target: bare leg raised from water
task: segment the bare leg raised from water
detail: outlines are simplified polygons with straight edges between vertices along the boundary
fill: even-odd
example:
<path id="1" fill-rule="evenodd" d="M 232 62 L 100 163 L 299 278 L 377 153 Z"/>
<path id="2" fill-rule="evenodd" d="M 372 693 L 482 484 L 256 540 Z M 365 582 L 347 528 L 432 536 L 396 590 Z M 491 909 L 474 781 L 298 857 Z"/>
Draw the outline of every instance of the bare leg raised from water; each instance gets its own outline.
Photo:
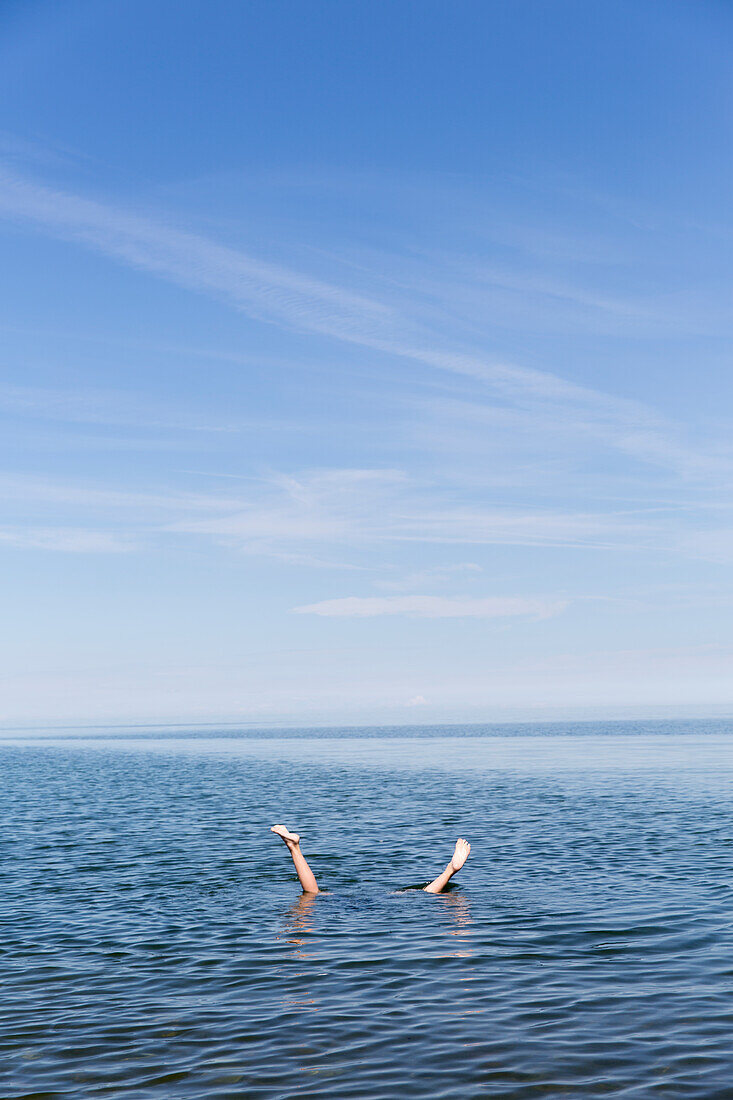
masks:
<path id="1" fill-rule="evenodd" d="M 299 843 L 300 839 L 298 834 L 289 832 L 284 825 L 274 825 L 270 830 L 283 840 L 291 854 L 298 877 L 304 893 L 317 894 L 319 890 L 315 877 L 300 849 Z"/>
<path id="2" fill-rule="evenodd" d="M 425 892 L 438 893 L 443 890 L 451 878 L 465 863 L 470 851 L 470 845 L 464 838 L 459 838 L 456 843 L 454 852 L 450 862 L 442 873 L 432 882 L 424 888 Z"/>

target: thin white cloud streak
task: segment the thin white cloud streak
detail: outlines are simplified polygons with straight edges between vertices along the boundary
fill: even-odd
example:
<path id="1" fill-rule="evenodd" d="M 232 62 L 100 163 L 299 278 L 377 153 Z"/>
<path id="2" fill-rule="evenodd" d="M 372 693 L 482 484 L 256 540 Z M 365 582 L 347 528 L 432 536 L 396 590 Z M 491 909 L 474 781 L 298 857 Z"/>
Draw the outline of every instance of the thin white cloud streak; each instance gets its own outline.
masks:
<path id="1" fill-rule="evenodd" d="M 584 409 L 588 420 L 596 426 L 599 440 L 645 462 L 671 467 L 696 477 L 699 473 L 700 456 L 674 442 L 669 429 L 649 410 L 638 403 L 568 382 L 548 372 L 509 364 L 490 362 L 476 356 L 437 348 L 434 337 L 410 320 L 410 301 L 403 301 L 400 310 L 373 299 L 253 258 L 247 254 L 194 233 L 156 223 L 99 202 L 43 187 L 5 170 L 0 173 L 0 216 L 41 225 L 55 236 L 90 246 L 103 254 L 187 288 L 219 297 L 259 319 L 293 326 L 476 380 L 512 401 L 549 403 L 548 415 L 557 418 L 558 407 Z"/>
<path id="2" fill-rule="evenodd" d="M 728 335 L 731 329 L 730 310 L 726 310 L 727 295 L 724 286 L 708 286 L 696 292 L 688 288 L 664 293 L 656 281 L 653 293 L 647 285 L 621 297 L 571 282 L 555 272 L 565 265 L 553 261 L 552 266 L 524 257 L 513 267 L 486 266 L 453 254 L 422 254 L 417 258 L 394 255 L 389 270 L 401 270 L 400 285 L 422 299 L 424 313 L 442 317 L 451 325 L 478 332 L 519 329 L 525 332 L 645 338 L 699 335 Z M 628 285 L 637 281 L 632 259 L 627 257 Z M 592 268 L 589 281 L 598 277 Z"/>
<path id="3" fill-rule="evenodd" d="M 66 390 L 38 387 L 16 386 L 2 386 L 0 390 L 0 411 L 19 416 L 65 423 L 128 427 L 154 431 L 228 433 L 239 431 L 253 424 L 208 424 L 199 419 L 194 420 L 187 414 L 172 418 L 169 408 L 156 410 L 150 401 L 136 401 L 126 393 L 98 390 Z"/>
<path id="4" fill-rule="evenodd" d="M 450 509 L 417 512 L 402 518 L 402 523 L 392 531 L 391 537 L 399 541 L 423 541 L 448 544 L 548 546 L 608 549 L 621 547 L 639 549 L 650 546 L 656 530 L 648 523 L 628 521 L 622 515 L 541 511 L 525 511 L 494 508 Z"/>
<path id="5" fill-rule="evenodd" d="M 18 549 L 31 549 L 75 554 L 126 553 L 137 548 L 134 538 L 106 531 L 66 527 L 11 527 L 0 528 L 0 544 Z"/>
<path id="6" fill-rule="evenodd" d="M 460 562 L 446 566 L 440 566 L 419 570 L 397 578 L 386 578 L 376 582 L 376 587 L 385 591 L 400 592 L 409 592 L 429 584 L 443 584 L 449 581 L 454 581 L 456 575 L 462 575 L 464 579 L 477 580 L 484 570 L 477 563 L 467 562 Z"/>
<path id="7" fill-rule="evenodd" d="M 187 287 L 224 297 L 234 305 L 252 310 L 259 316 L 272 316 L 345 337 L 354 318 L 385 318 L 392 312 L 382 304 L 334 286 L 255 259 L 242 252 L 190 232 L 157 224 L 150 220 L 86 199 L 38 185 L 5 170 L 0 173 L 0 213 L 10 218 L 20 218 L 42 225 L 59 237 L 87 244 L 96 250 Z"/>
<path id="8" fill-rule="evenodd" d="M 180 493 L 161 494 L 121 490 L 92 484 L 83 484 L 19 474 L 0 474 L 0 500 L 12 502 L 73 506 L 92 509 L 97 513 L 107 511 L 133 510 L 139 513 L 146 511 L 156 514 L 163 512 L 219 511 L 241 507 L 241 499 L 202 494 Z"/>
<path id="9" fill-rule="evenodd" d="M 648 466 L 674 473 L 683 481 L 697 485 L 701 482 L 727 485 L 733 473 L 733 456 L 729 446 L 691 448 L 676 440 L 673 425 L 629 420 L 602 414 L 586 405 L 546 403 L 503 405 L 446 397 L 437 400 L 423 401 L 415 405 L 414 446 L 428 438 L 432 447 L 453 455 L 470 450 L 483 456 L 497 448 L 502 455 L 520 456 L 510 463 L 502 462 L 500 472 L 491 471 L 491 476 L 513 485 L 530 475 L 535 482 L 544 482 L 552 472 L 552 463 L 562 459 L 563 488 L 567 490 L 572 461 L 604 446 L 632 459 L 641 460 Z"/>
<path id="10" fill-rule="evenodd" d="M 135 492 L 95 485 L 15 475 L 0 476 L 0 500 L 5 502 L 6 525 L 16 541 L 26 527 L 30 532 L 60 530 L 60 547 L 68 528 L 108 532 L 108 537 L 128 544 L 199 536 L 248 552 L 294 564 L 351 569 L 365 568 L 364 561 L 333 560 L 333 552 L 367 554 L 380 547 L 402 543 L 466 546 L 502 545 L 675 552 L 698 558 L 706 543 L 718 559 L 732 545 L 728 531 L 719 531 L 720 545 L 715 545 L 716 532 L 703 524 L 681 539 L 675 508 L 597 512 L 454 504 L 456 486 L 412 481 L 399 470 L 346 470 L 330 469 L 252 481 L 241 495 Z M 407 592 L 427 582 L 444 584 L 451 576 L 481 574 L 478 565 L 465 562 L 411 574 L 394 582 L 388 577 L 382 579 L 379 587 Z"/>
<path id="11" fill-rule="evenodd" d="M 547 618 L 558 614 L 567 606 L 567 602 L 509 597 L 505 598 L 491 597 L 477 598 L 412 595 L 385 597 L 348 597 L 327 600 L 294 608 L 293 612 L 300 614 L 313 614 L 325 617 L 348 617 L 405 616 L 435 619 L 450 618 L 475 618 L 488 619 L 519 616 L 530 616 L 536 618 Z"/>
<path id="12" fill-rule="evenodd" d="M 399 471 L 321 470 L 302 472 L 298 477 L 278 478 L 265 487 L 258 500 L 226 515 L 203 517 L 174 523 L 170 529 L 223 538 L 266 551 L 289 544 L 320 541 L 362 547 L 388 542 L 420 541 L 449 544 L 609 547 L 659 545 L 659 525 L 625 515 L 522 510 L 478 506 L 459 508 L 435 498 L 435 486 L 415 484 Z M 446 499 L 454 499 L 455 493 L 449 490 Z"/>

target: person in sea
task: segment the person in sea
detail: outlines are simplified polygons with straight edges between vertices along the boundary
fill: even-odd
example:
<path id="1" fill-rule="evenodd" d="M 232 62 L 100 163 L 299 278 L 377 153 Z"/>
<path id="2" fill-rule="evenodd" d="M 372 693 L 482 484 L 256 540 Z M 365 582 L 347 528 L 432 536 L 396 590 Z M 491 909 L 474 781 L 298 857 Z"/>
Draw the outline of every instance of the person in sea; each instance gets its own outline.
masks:
<path id="1" fill-rule="evenodd" d="M 317 894 L 319 890 L 315 876 L 300 849 L 300 838 L 299 834 L 291 832 L 282 824 L 271 826 L 271 831 L 280 837 L 287 847 L 292 857 L 296 872 L 304 893 L 309 894 Z M 470 844 L 463 838 L 459 838 L 456 843 L 454 851 L 450 861 L 442 873 L 422 889 L 426 892 L 431 893 L 439 893 L 443 891 L 454 874 L 463 867 L 470 852 Z"/>

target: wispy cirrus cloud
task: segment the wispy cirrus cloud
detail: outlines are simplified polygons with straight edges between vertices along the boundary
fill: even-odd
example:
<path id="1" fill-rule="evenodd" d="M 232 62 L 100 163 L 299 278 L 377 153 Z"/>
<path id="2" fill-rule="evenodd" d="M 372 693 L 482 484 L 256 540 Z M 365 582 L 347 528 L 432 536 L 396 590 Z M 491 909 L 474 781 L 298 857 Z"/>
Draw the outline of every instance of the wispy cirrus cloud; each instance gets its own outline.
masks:
<path id="1" fill-rule="evenodd" d="M 139 488 L 123 489 L 86 478 L 76 480 L 13 474 L 0 474 L 0 492 L 8 540 L 20 544 L 26 530 L 29 545 L 63 546 L 71 540 L 68 531 L 88 533 L 77 542 L 91 551 L 189 538 L 207 539 L 249 553 L 307 567 L 357 570 L 384 559 L 384 552 L 421 544 L 449 548 L 501 546 L 548 547 L 681 554 L 691 558 L 730 560 L 732 542 L 727 521 L 728 508 L 713 499 L 705 504 L 652 503 L 645 507 L 598 511 L 472 502 L 460 505 L 461 486 L 414 478 L 397 469 L 318 469 L 248 478 L 240 491 L 231 491 L 236 482 L 226 481 L 227 492 L 165 492 Z M 383 591 L 406 593 L 429 584 L 444 587 L 458 577 L 474 582 L 483 572 L 476 562 L 449 562 L 400 574 L 388 565 L 376 582 Z M 680 532 L 679 511 L 685 510 L 685 533 Z M 53 530 L 60 532 L 57 541 L 50 537 Z"/>
<path id="2" fill-rule="evenodd" d="M 33 526 L 7 526 L 0 528 L 0 543 L 13 548 L 42 550 L 76 554 L 90 554 L 127 553 L 137 548 L 134 538 L 116 532 L 60 526 L 37 527 Z"/>
<path id="3" fill-rule="evenodd" d="M 77 480 L 14 474 L 0 474 L 0 497 L 8 524 L 16 534 L 22 530 L 51 532 L 51 528 L 102 531 L 135 543 L 196 537 L 209 539 L 234 548 L 296 564 L 355 569 L 364 566 L 358 555 L 410 543 L 456 546 L 520 545 L 525 546 L 576 546 L 590 549 L 659 547 L 667 537 L 663 514 L 597 512 L 454 504 L 460 492 L 451 484 L 436 486 L 395 469 L 326 469 L 249 479 L 239 492 L 231 492 L 234 482 L 226 481 L 227 492 L 157 492 L 152 489 L 123 489 L 86 478 Z M 404 578 L 384 577 L 384 587 L 405 591 L 427 583 L 444 583 L 455 575 L 476 576 L 481 570 L 475 563 L 458 562 L 410 572 Z M 356 561 L 333 560 L 335 547 L 344 556 L 356 556 Z"/>
<path id="4" fill-rule="evenodd" d="M 712 460 L 701 454 L 700 448 L 687 447 L 676 438 L 675 429 L 643 404 L 566 380 L 553 373 L 451 348 L 427 324 L 407 291 L 394 301 L 389 292 L 365 294 L 264 261 L 202 235 L 116 208 L 112 205 L 37 184 L 6 169 L 0 172 L 0 217 L 31 223 L 58 237 L 84 245 L 129 266 L 197 292 L 212 295 L 258 319 L 322 335 L 415 363 L 434 371 L 463 376 L 507 402 L 541 410 L 547 418 L 595 432 L 596 442 L 642 461 L 696 476 L 707 472 Z"/>
<path id="5" fill-rule="evenodd" d="M 402 592 L 409 592 L 429 584 L 443 584 L 454 581 L 458 575 L 465 579 L 476 580 L 481 576 L 482 568 L 477 563 L 469 562 L 459 562 L 453 564 L 418 570 L 397 578 L 386 578 L 377 582 L 377 587 L 385 591 Z"/>
<path id="6" fill-rule="evenodd" d="M 56 236 L 84 244 L 104 254 L 188 288 L 218 296 L 260 318 L 277 320 L 348 339 L 357 334 L 356 323 L 363 332 L 369 319 L 387 319 L 393 312 L 384 304 L 327 283 L 251 257 L 243 251 L 216 242 L 198 234 L 156 222 L 97 201 L 48 188 L 4 170 L 0 173 L 0 216 L 34 222 Z"/>
<path id="7" fill-rule="evenodd" d="M 197 493 L 158 493 L 150 491 L 121 489 L 86 479 L 67 479 L 8 473 L 0 475 L 0 500 L 27 506 L 38 505 L 42 507 L 55 505 L 75 507 L 99 515 L 124 511 L 155 516 L 171 512 L 195 513 L 202 509 L 220 511 L 239 507 L 242 501 L 236 497 Z"/>
<path id="8" fill-rule="evenodd" d="M 64 389 L 36 386 L 0 385 L 0 413 L 46 421 L 116 427 L 133 427 L 139 430 L 195 432 L 234 432 L 245 427 L 247 423 L 213 423 L 184 411 L 177 415 L 170 405 L 156 404 L 149 399 L 135 398 L 127 392 L 97 389 Z"/>
<path id="9" fill-rule="evenodd" d="M 383 597 L 347 597 L 327 600 L 294 608 L 294 612 L 300 614 L 313 614 L 325 617 L 342 617 L 409 616 L 434 619 L 451 618 L 476 618 L 487 619 L 522 616 L 537 618 L 548 618 L 561 612 L 567 605 L 566 601 L 505 597 L 451 597 L 419 595 Z"/>
<path id="10" fill-rule="evenodd" d="M 447 545 L 579 546 L 593 548 L 658 545 L 660 529 L 658 516 L 651 522 L 642 514 L 588 512 L 475 504 L 461 506 L 453 503 L 460 494 L 456 487 L 416 481 L 400 470 L 343 470 L 307 470 L 295 476 L 273 478 L 262 483 L 241 507 L 173 522 L 168 529 L 219 538 L 262 553 L 324 543 L 366 548 L 392 543 L 424 542 Z"/>

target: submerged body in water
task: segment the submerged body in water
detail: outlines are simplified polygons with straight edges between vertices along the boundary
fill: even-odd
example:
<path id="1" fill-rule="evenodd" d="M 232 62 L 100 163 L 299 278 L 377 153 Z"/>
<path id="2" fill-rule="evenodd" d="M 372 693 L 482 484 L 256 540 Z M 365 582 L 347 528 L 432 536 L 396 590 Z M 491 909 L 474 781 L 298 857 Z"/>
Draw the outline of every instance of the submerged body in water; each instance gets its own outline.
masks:
<path id="1" fill-rule="evenodd" d="M 291 854 L 296 871 L 304 893 L 317 894 L 319 890 L 315 876 L 300 849 L 300 834 L 290 832 L 283 824 L 271 826 L 271 831 L 282 839 Z M 422 889 L 428 893 L 441 893 L 455 873 L 463 867 L 470 852 L 470 844 L 463 838 L 458 838 L 451 860 L 442 873 Z"/>

